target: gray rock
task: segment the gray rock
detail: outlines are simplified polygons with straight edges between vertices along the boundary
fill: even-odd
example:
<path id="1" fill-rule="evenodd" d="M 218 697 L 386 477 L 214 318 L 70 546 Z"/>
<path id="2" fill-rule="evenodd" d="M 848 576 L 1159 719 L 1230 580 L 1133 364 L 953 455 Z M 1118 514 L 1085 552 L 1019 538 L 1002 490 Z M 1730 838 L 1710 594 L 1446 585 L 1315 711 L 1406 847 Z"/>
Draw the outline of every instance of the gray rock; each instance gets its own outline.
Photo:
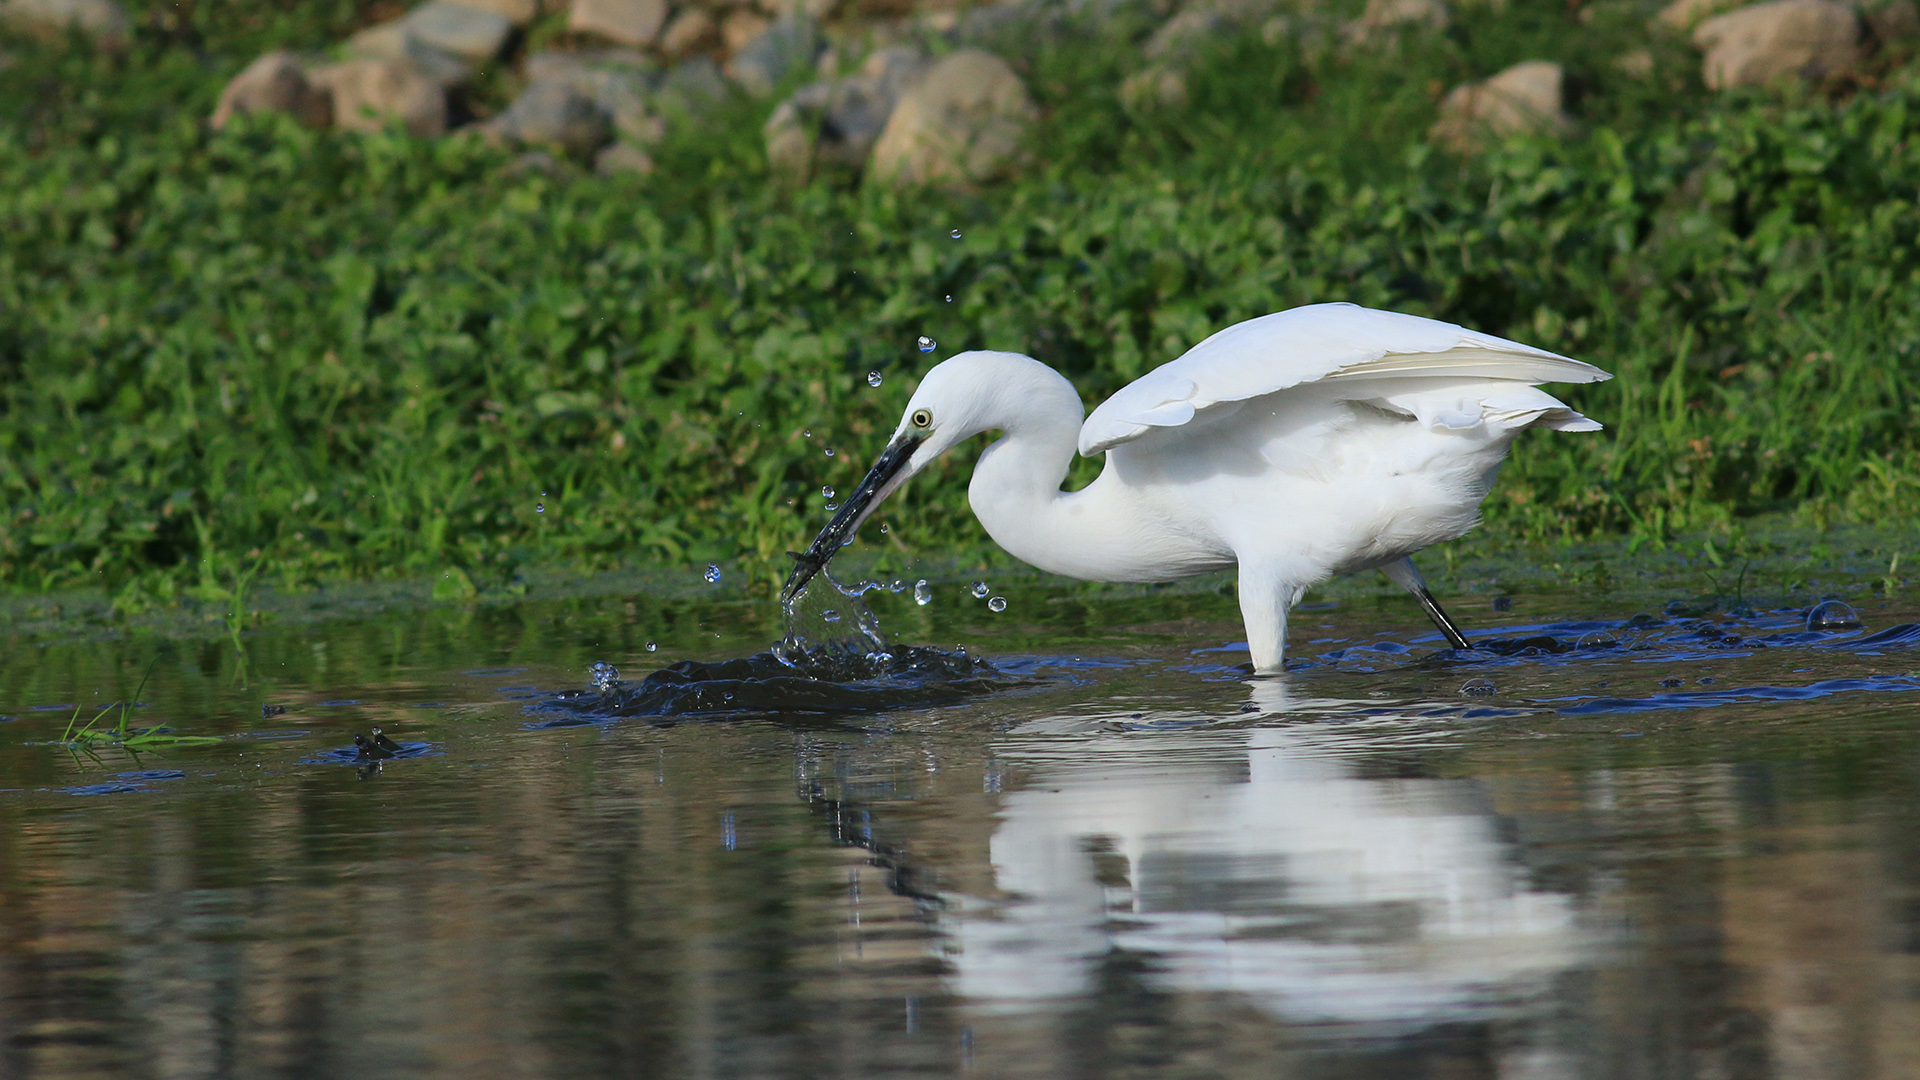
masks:
<path id="1" fill-rule="evenodd" d="M 1351 43 L 1362 44 L 1393 39 L 1402 31 L 1423 29 L 1433 31 L 1444 29 L 1450 22 L 1450 10 L 1445 0 L 1369 0 L 1361 19 L 1347 27 L 1346 36 Z"/>
<path id="2" fill-rule="evenodd" d="M 964 49 L 943 58 L 901 97 L 873 150 L 869 171 L 883 180 L 896 183 L 980 183 L 1004 174 L 1018 163 L 1022 140 L 1039 112 L 1018 75 L 1002 59 L 979 50 Z"/>
<path id="3" fill-rule="evenodd" d="M 823 20 L 833 17 L 841 6 L 841 0 L 770 0 L 770 5 L 774 14 L 781 17 L 804 15 L 817 20 Z"/>
<path id="4" fill-rule="evenodd" d="M 1655 61 L 1651 51 L 1645 48 L 1631 50 L 1614 58 L 1610 66 L 1617 72 L 1634 79 L 1643 79 L 1651 76 L 1655 68 Z"/>
<path id="5" fill-rule="evenodd" d="M 1732 8 L 1739 6 L 1740 0 L 1673 0 L 1655 15 L 1654 24 L 1681 32 L 1688 31 L 1703 20 Z"/>
<path id="6" fill-rule="evenodd" d="M 659 47 L 670 56 L 684 56 L 712 46 L 719 41 L 719 26 L 710 12 L 700 8 L 689 8 L 678 13 L 667 25 L 660 38 Z"/>
<path id="7" fill-rule="evenodd" d="M 1875 7 L 1862 9 L 1861 14 L 1876 41 L 1882 44 L 1908 40 L 1920 35 L 1920 6 L 1916 6 L 1913 0 L 1893 0 Z"/>
<path id="8" fill-rule="evenodd" d="M 759 97 L 770 95 L 780 83 L 795 71 L 811 70 L 826 44 L 814 20 L 802 13 L 781 19 L 740 50 L 727 65 L 726 74 L 750 94 Z"/>
<path id="9" fill-rule="evenodd" d="M 1844 70 L 1857 61 L 1860 54 L 1860 22 L 1853 9 L 1831 0 L 1771 0 L 1732 11 L 1701 23 L 1694 31 L 1693 40 L 1705 53 L 1703 79 L 1713 89 L 1761 85 L 1781 77 L 1820 77 Z"/>
<path id="10" fill-rule="evenodd" d="M 268 112 L 286 113 L 310 127 L 321 128 L 329 126 L 332 120 L 332 97 L 328 90 L 310 83 L 304 63 L 290 51 L 273 51 L 261 56 L 233 78 L 222 91 L 211 120 L 214 129 L 223 129 L 235 115 Z"/>
<path id="11" fill-rule="evenodd" d="M 0 5 L 0 19 L 42 36 L 59 37 L 74 28 L 91 37 L 100 48 L 118 49 L 126 46 L 131 34 L 132 21 L 126 10 L 115 0 L 4 0 Z"/>
<path id="12" fill-rule="evenodd" d="M 1233 28 L 1234 21 L 1216 12 L 1202 9 L 1191 9 L 1181 12 L 1160 27 L 1147 41 L 1141 50 L 1148 59 L 1164 59 L 1191 51 L 1206 40 L 1217 37 Z"/>
<path id="13" fill-rule="evenodd" d="M 569 15 L 568 27 L 575 32 L 596 34 L 624 45 L 641 46 L 651 44 L 658 36 L 667 18 L 667 0 L 573 0 Z"/>
<path id="14" fill-rule="evenodd" d="M 361 57 L 311 71 L 309 81 L 330 91 L 334 124 L 342 129 L 377 132 L 391 121 L 397 121 L 418 136 L 442 135 L 447 127 L 447 101 L 444 87 L 408 61 Z"/>
<path id="15" fill-rule="evenodd" d="M 567 171 L 563 162 L 544 151 L 528 151 L 518 155 L 506 164 L 501 170 L 505 175 L 516 178 L 533 176 L 558 177 Z"/>
<path id="16" fill-rule="evenodd" d="M 871 53 L 855 76 L 806 85 L 775 109 L 764 128 L 769 162 L 774 171 L 790 179 L 803 180 L 821 165 L 858 169 L 864 165 L 900 98 L 926 72 L 929 63 L 917 49 L 894 45 Z"/>
<path id="17" fill-rule="evenodd" d="M 1176 68 L 1161 64 L 1154 64 L 1131 75 L 1124 80 L 1119 90 L 1119 96 L 1123 106 L 1135 111 L 1151 109 L 1155 107 L 1176 107 L 1187 103 L 1189 91 L 1185 74 Z"/>
<path id="18" fill-rule="evenodd" d="M 654 97 L 655 102 L 664 112 L 692 116 L 704 115 L 729 96 L 729 86 L 719 66 L 709 57 L 701 56 L 684 61 L 670 70 L 662 81 Z"/>
<path id="19" fill-rule="evenodd" d="M 1500 137 L 1529 132 L 1564 132 L 1571 124 L 1564 111 L 1564 70 L 1556 63 L 1530 60 L 1513 66 L 1481 82 L 1455 87 L 1442 102 L 1439 117 L 1430 136 L 1462 152 L 1472 149 L 1483 137 Z"/>
<path id="20" fill-rule="evenodd" d="M 403 19 L 366 28 L 349 38 L 345 50 L 349 58 L 382 60 L 406 64 L 444 88 L 464 83 L 472 76 L 472 70 L 464 60 L 431 45 L 414 33 Z"/>
<path id="21" fill-rule="evenodd" d="M 505 17 L 516 27 L 526 26 L 544 12 L 540 0 L 449 0 L 471 8 L 491 12 Z M 564 5 L 564 0 L 549 0 L 544 10 L 557 10 Z"/>
<path id="22" fill-rule="evenodd" d="M 736 8 L 725 13 L 720 26 L 721 45 L 727 55 L 736 54 L 762 35 L 773 25 L 773 21 L 757 10 L 750 8 Z"/>
<path id="23" fill-rule="evenodd" d="M 595 82 L 607 77 L 623 80 L 638 79 L 647 83 L 658 78 L 658 65 L 645 53 L 636 49 L 611 47 L 607 48 L 576 50 L 547 50 L 530 53 L 524 63 L 524 73 L 529 81 L 557 80 Z"/>
<path id="24" fill-rule="evenodd" d="M 486 124 L 487 134 L 501 136 L 524 144 L 557 146 L 570 153 L 582 156 L 592 153 L 610 141 L 611 131 L 608 117 L 594 100 L 569 83 L 561 81 L 536 81 L 529 86 L 511 104 L 507 110 Z"/>
<path id="25" fill-rule="evenodd" d="M 413 36 L 431 48 L 476 63 L 483 63 L 497 57 L 513 32 L 513 23 L 505 15 L 446 0 L 429 0 L 399 20 Z"/>
<path id="26" fill-rule="evenodd" d="M 623 174 L 646 175 L 654 171 L 654 163 L 650 155 L 642 148 L 626 142 L 616 142 L 601 150 L 595 160 L 595 171 L 602 175 L 618 175 Z"/>
<path id="27" fill-rule="evenodd" d="M 531 85 L 546 82 L 565 84 L 592 102 L 622 135 L 641 142 L 656 142 L 664 135 L 665 126 L 652 104 L 652 93 L 661 80 L 660 72 L 646 55 L 630 49 L 610 48 L 597 50 L 536 52 L 528 57 L 524 71 Z"/>
<path id="28" fill-rule="evenodd" d="M 957 44 L 1013 53 L 1029 51 L 1037 42 L 1056 40 L 1065 33 L 1068 23 L 1067 13 L 1061 5 L 1040 0 L 1000 0 L 973 8 L 960 18 L 947 36 Z"/>

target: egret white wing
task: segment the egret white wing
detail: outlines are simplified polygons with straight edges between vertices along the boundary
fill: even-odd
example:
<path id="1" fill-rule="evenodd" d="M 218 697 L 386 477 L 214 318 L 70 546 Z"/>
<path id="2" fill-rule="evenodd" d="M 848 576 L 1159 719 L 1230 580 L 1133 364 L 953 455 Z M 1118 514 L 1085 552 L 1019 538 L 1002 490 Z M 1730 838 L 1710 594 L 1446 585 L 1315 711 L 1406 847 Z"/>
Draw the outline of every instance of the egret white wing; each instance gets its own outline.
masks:
<path id="1" fill-rule="evenodd" d="M 1089 457 L 1158 428 L 1181 426 L 1214 405 L 1245 400 L 1323 379 L 1457 376 L 1534 384 L 1550 382 L 1587 383 L 1612 377 L 1597 367 L 1538 348 L 1423 317 L 1336 303 L 1304 306 L 1241 322 L 1215 333 L 1182 355 L 1121 389 L 1089 415 L 1079 432 L 1079 452 Z"/>

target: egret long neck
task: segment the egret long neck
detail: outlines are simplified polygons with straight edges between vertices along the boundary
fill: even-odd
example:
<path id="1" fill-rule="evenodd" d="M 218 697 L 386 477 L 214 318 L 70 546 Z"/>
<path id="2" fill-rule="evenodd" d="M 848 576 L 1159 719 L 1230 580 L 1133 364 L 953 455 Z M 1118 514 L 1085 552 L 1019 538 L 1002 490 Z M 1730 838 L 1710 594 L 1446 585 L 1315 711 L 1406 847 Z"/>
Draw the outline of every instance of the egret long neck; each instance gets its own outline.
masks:
<path id="1" fill-rule="evenodd" d="M 987 448 L 975 469 L 969 488 L 970 505 L 993 540 L 1010 554 L 1040 569 L 1086 580 L 1117 581 L 1164 580 L 1166 567 L 1151 565 L 1151 552 L 1159 546 L 1142 535 L 1142 520 L 1105 473 L 1082 491 L 1061 491 L 1075 453 L 1080 417 L 1077 407 L 1043 423 L 1029 422 L 1007 428 L 1005 436 Z"/>

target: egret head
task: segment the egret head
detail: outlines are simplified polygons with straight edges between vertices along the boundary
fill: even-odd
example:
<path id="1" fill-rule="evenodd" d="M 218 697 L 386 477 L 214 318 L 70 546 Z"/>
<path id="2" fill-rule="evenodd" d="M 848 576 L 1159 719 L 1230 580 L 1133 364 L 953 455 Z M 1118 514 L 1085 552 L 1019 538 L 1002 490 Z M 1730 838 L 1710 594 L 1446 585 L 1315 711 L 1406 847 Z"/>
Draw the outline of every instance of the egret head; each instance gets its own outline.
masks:
<path id="1" fill-rule="evenodd" d="M 1037 379 L 1061 384 L 1077 409 L 1079 400 L 1066 380 L 1034 359 L 1015 353 L 976 351 L 958 354 L 931 369 L 916 388 L 890 441 L 871 469 L 804 553 L 795 556 L 797 562 L 783 590 L 783 600 L 794 597 L 852 537 L 878 506 L 916 473 L 961 442 L 987 430 L 1008 427 L 1014 417 L 1033 404 Z"/>

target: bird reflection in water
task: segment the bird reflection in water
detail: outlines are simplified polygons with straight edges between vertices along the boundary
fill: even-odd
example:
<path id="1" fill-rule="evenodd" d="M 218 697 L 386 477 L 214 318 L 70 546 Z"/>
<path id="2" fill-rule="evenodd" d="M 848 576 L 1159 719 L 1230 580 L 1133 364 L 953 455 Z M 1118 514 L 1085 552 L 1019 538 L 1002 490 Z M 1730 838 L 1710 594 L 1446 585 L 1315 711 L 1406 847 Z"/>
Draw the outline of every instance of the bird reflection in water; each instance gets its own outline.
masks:
<path id="1" fill-rule="evenodd" d="M 1532 887 L 1480 789 L 1472 781 L 1426 777 L 1375 779 L 1359 776 L 1356 753 L 1424 709 L 1383 716 L 1377 702 L 1288 701 L 1281 680 L 1251 683 L 1261 712 L 1292 714 L 1268 726 L 1124 732 L 1069 722 L 1027 724 L 994 748 L 997 760 L 1023 773 L 1021 789 L 1004 794 L 990 848 L 998 899 L 953 897 L 946 918 L 956 989 L 986 1021 L 1092 995 L 1103 959 L 1117 952 L 1142 957 L 1147 984 L 1160 991 L 1234 994 L 1286 1022 L 1349 1025 L 1355 1035 L 1390 1036 L 1450 1022 L 1489 1018 L 1542 999 L 1550 979 L 1578 965 L 1586 947 L 1571 897 Z"/>

